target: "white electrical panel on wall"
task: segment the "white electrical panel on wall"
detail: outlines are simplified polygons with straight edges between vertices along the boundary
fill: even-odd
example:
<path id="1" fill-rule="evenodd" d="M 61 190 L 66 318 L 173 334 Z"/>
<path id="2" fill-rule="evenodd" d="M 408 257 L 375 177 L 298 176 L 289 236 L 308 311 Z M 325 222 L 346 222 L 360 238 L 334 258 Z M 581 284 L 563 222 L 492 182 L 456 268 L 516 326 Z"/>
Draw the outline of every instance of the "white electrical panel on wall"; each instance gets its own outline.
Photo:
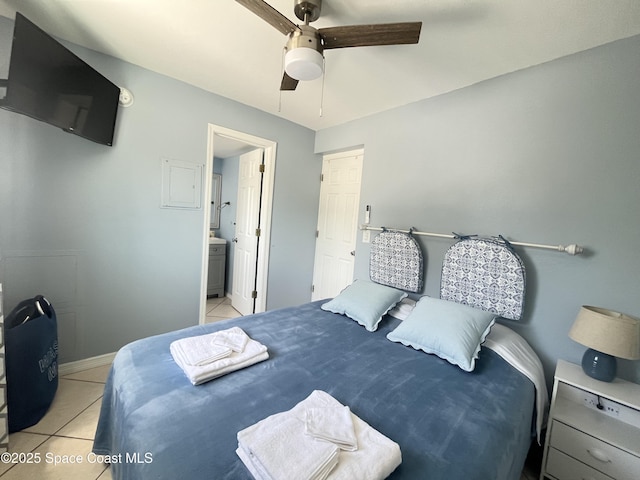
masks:
<path id="1" fill-rule="evenodd" d="M 172 159 L 162 158 L 162 191 L 161 206 L 164 208 L 174 208 L 197 209 L 201 208 L 202 186 L 202 165 Z"/>

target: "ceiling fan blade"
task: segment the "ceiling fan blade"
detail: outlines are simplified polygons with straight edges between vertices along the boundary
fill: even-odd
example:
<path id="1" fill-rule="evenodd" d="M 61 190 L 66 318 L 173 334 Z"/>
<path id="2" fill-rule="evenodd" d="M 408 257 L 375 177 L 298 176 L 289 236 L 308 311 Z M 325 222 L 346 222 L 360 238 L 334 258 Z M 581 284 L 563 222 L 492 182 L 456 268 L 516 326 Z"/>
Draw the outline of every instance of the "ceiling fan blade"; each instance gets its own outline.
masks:
<path id="1" fill-rule="evenodd" d="M 284 71 L 283 76 L 280 88 L 281 91 L 291 91 L 295 90 L 298 84 L 298 80 L 291 77 L 285 72 Z"/>
<path id="2" fill-rule="evenodd" d="M 405 22 L 403 23 L 375 24 L 320 28 L 318 30 L 323 40 L 324 49 L 330 49 L 350 47 L 404 44 L 413 44 L 418 43 L 422 24 L 422 22 Z"/>
<path id="3" fill-rule="evenodd" d="M 274 8 L 262 0 L 235 0 L 240 4 L 248 9 L 287 36 L 298 29 L 297 25 L 291 21 Z"/>

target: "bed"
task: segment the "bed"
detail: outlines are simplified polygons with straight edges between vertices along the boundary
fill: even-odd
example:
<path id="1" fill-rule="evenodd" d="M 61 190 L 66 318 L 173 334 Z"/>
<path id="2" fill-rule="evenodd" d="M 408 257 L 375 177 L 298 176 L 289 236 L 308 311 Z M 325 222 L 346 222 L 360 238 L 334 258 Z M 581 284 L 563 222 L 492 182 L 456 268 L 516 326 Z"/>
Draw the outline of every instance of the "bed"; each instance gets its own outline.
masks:
<path id="1" fill-rule="evenodd" d="M 545 405 L 544 379 L 538 380 L 512 358 L 514 353 L 524 349 L 535 356 L 523 339 L 505 327 L 494 324 L 475 356 L 472 370 L 466 370 L 446 359 L 387 337 L 408 321 L 382 314 L 374 326 L 365 326 L 349 316 L 326 310 L 328 299 L 297 306 L 189 328 L 136 341 L 122 348 L 116 355 L 105 388 L 93 451 L 111 464 L 113 479 L 249 479 L 253 478 L 236 453 L 238 432 L 270 415 L 289 410 L 315 390 L 327 392 L 365 422 L 400 445 L 403 461 L 388 478 L 397 479 L 463 480 L 518 480 L 531 442 L 535 437 Z M 237 327 L 268 348 L 268 359 L 194 387 L 170 354 L 170 345 L 177 340 Z"/>

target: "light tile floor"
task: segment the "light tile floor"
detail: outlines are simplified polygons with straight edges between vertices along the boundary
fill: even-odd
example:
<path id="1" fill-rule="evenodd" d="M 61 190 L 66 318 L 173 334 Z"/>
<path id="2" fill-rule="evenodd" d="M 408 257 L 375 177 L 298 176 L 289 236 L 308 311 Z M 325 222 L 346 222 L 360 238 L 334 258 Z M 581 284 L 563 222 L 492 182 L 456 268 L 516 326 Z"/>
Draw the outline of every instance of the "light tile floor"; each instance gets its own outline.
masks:
<path id="1" fill-rule="evenodd" d="M 64 376 L 59 379 L 59 387 L 51 408 L 39 423 L 20 432 L 9 434 L 9 452 L 31 454 L 31 461 L 40 457 L 40 463 L 22 463 L 14 464 L 0 463 L 0 480 L 112 480 L 108 466 L 94 461 L 91 451 L 105 384 L 110 366 L 103 366 Z M 215 298 L 207 300 L 207 323 L 241 315 L 231 307 L 229 298 Z M 537 480 L 539 473 L 539 458 L 535 450 L 528 460 L 520 480 Z"/>
<path id="2" fill-rule="evenodd" d="M 15 479 L 24 480 L 60 480 L 65 479 L 76 480 L 110 480 L 111 476 L 107 465 L 95 461 L 89 454 L 91 450 L 105 383 L 110 366 L 103 366 L 64 376 L 59 379 L 58 390 L 50 409 L 39 423 L 22 431 L 9 434 L 9 452 L 22 453 L 25 460 L 30 460 L 34 463 L 0 463 L 0 479 L 5 480 Z"/>
<path id="3" fill-rule="evenodd" d="M 242 315 L 231 306 L 231 299 L 227 297 L 219 297 L 217 298 L 211 298 L 207 299 L 206 310 L 206 323 L 210 323 L 230 318 L 235 318 Z"/>

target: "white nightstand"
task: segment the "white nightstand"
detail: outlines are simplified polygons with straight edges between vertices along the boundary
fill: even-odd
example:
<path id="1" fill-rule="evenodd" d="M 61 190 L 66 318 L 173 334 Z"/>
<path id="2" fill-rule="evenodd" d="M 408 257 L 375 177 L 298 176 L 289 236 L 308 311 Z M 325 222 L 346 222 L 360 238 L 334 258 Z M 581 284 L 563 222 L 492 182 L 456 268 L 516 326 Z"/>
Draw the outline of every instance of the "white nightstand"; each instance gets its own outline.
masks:
<path id="1" fill-rule="evenodd" d="M 556 369 L 540 480 L 547 478 L 557 480 L 640 480 L 640 385 L 616 378 L 612 383 L 601 382 L 585 375 L 580 366 L 559 359 Z"/>

